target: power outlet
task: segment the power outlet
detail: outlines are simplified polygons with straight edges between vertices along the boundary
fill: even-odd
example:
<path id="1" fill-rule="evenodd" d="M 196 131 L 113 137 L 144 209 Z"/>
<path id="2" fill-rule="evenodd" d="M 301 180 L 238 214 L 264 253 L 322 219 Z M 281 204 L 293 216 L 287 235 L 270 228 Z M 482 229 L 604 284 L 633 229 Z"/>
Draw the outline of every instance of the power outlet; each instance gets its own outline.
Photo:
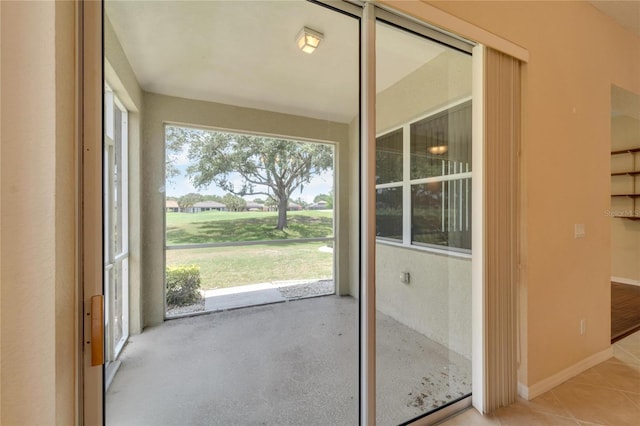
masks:
<path id="1" fill-rule="evenodd" d="M 410 282 L 410 273 L 408 272 L 403 272 L 401 273 L 400 274 L 400 278 L 401 282 L 405 284 L 409 284 Z"/>
<path id="2" fill-rule="evenodd" d="M 581 319 L 580 322 L 580 335 L 585 335 L 586 333 L 586 319 Z"/>
<path id="3" fill-rule="evenodd" d="M 574 234 L 576 239 L 580 238 L 584 238 L 586 234 L 585 227 L 585 225 L 583 224 L 575 224 L 574 227 Z"/>

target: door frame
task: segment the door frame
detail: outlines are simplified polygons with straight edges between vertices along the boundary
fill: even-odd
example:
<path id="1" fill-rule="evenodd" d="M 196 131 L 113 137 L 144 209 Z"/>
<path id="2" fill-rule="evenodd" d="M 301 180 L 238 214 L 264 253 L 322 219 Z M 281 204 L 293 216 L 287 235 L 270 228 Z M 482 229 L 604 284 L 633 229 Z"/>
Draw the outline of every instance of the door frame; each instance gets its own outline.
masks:
<path id="1" fill-rule="evenodd" d="M 83 363 L 78 375 L 79 381 L 78 409 L 82 424 L 104 424 L 104 365 L 92 366 L 91 352 L 91 297 L 103 294 L 102 193 L 102 113 L 103 109 L 102 96 L 104 78 L 103 61 L 103 1 L 78 2 L 79 72 L 79 95 L 80 101 L 78 126 L 81 139 L 79 158 L 79 249 L 78 254 L 83 325 L 78 341 L 79 357 Z M 375 209 L 367 208 L 375 204 L 375 157 L 371 147 L 375 146 L 375 111 L 372 107 L 371 88 L 375 91 L 375 57 L 374 46 L 376 10 L 385 10 L 369 2 L 365 2 L 361 22 L 361 100 L 362 104 L 361 117 L 361 182 L 361 194 L 360 241 L 362 250 L 360 254 L 360 420 L 361 424 L 375 423 L 375 325 L 371 326 L 375 320 Z M 528 52 L 514 44 L 421 2 L 406 2 L 396 5 L 384 0 L 383 8 L 414 16 L 432 16 L 431 22 L 469 38 L 497 48 L 524 62 L 528 62 Z M 474 389 L 484 389 L 484 375 L 478 370 L 474 375 Z M 474 342 L 474 359 L 476 354 L 484 356 L 483 337 Z M 486 301 L 479 298 L 480 307 L 474 301 L 474 310 L 481 313 Z M 482 337 L 485 332 L 481 314 L 480 321 L 475 326 Z M 473 399 L 482 397 L 474 392 Z M 483 405 L 473 402 L 476 407 Z"/>
<path id="2" fill-rule="evenodd" d="M 83 331 L 80 340 L 82 367 L 79 376 L 80 381 L 79 409 L 81 416 L 81 423 L 87 425 L 100 425 L 104 423 L 104 366 L 92 358 L 92 345 L 99 345 L 98 339 L 104 340 L 103 336 L 92 335 L 92 316 L 97 314 L 92 308 L 92 296 L 103 296 L 103 201 L 102 172 L 103 104 L 102 100 L 104 83 L 102 54 L 103 46 L 102 34 L 103 14 L 101 1 L 78 2 L 79 26 L 79 60 L 80 74 L 79 79 L 81 103 L 79 110 L 79 131 L 81 138 L 79 158 L 79 190 L 80 194 L 79 219 L 79 235 L 80 291 L 82 302 Z M 97 347 L 96 352 L 104 355 L 104 347 Z"/>

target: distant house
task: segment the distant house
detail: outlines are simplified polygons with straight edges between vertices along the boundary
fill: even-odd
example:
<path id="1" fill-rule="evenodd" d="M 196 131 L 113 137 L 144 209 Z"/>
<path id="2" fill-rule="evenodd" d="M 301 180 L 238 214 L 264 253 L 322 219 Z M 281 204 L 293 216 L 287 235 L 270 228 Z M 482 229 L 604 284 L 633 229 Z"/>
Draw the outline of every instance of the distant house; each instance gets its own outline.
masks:
<path id="1" fill-rule="evenodd" d="M 323 210 L 328 209 L 327 204 L 329 204 L 325 201 L 323 200 L 316 203 L 314 203 L 308 206 L 308 209 L 313 210 Z"/>
<path id="2" fill-rule="evenodd" d="M 250 201 L 247 201 L 246 206 L 246 210 L 249 211 L 265 211 L 265 207 L 264 204 L 262 204 Z"/>
<path id="3" fill-rule="evenodd" d="M 215 211 L 226 211 L 226 205 L 215 201 L 204 201 L 202 202 L 198 202 L 194 204 L 191 210 L 196 213 L 198 212 Z"/>
<path id="4" fill-rule="evenodd" d="M 303 209 L 302 206 L 296 203 L 290 202 L 287 209 L 289 211 L 298 211 Z"/>
<path id="5" fill-rule="evenodd" d="M 180 210 L 178 203 L 174 200 L 166 200 L 166 212 L 179 212 Z"/>

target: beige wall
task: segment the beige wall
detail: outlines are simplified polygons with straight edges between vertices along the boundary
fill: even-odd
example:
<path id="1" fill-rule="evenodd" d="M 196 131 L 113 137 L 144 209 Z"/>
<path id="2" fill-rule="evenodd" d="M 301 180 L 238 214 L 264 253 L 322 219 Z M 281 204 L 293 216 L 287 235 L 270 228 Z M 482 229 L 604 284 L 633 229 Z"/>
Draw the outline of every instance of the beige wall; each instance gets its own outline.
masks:
<path id="1" fill-rule="evenodd" d="M 611 275 L 617 280 L 640 285 L 640 221 L 633 221 L 616 218 L 611 218 Z M 640 149 L 640 120 L 625 116 L 612 117 L 611 126 L 611 147 L 612 151 L 635 147 Z M 611 212 L 624 211 L 628 215 L 633 214 L 640 215 L 640 200 L 636 199 L 634 204 L 633 199 L 616 197 L 611 199 Z M 617 176 L 611 178 L 611 193 L 633 193 L 633 177 L 627 176 Z M 631 171 L 634 166 L 632 154 L 611 156 L 611 171 Z M 635 157 L 635 170 L 640 170 L 640 152 Z M 635 176 L 635 183 L 636 192 L 640 192 L 640 176 Z"/>
<path id="2" fill-rule="evenodd" d="M 2 265 L 0 291 L 2 304 L 0 381 L 2 392 L 0 401 L 1 423 L 9 425 L 72 424 L 76 422 L 77 321 L 76 244 L 76 205 L 75 76 L 75 5 L 71 2 L 2 2 L 1 7 L 1 145 L 1 231 L 0 261 Z"/>
<path id="3" fill-rule="evenodd" d="M 141 169 L 140 146 L 141 136 L 143 95 L 133 71 L 108 18 L 104 18 L 104 30 L 105 78 L 115 94 L 123 103 L 129 112 L 128 116 L 129 132 L 129 332 L 133 334 L 141 332 L 143 327 L 141 275 L 144 267 L 141 262 L 141 211 L 140 202 L 141 196 L 140 175 Z"/>
<path id="4" fill-rule="evenodd" d="M 142 149 L 142 187 L 145 191 L 142 195 L 142 217 L 144 217 L 142 262 L 144 266 L 143 283 L 144 325 L 151 325 L 161 323 L 164 317 L 163 285 L 164 279 L 164 187 L 165 183 L 164 166 L 165 157 L 164 138 L 164 123 L 178 123 L 270 135 L 279 135 L 306 140 L 325 141 L 335 142 L 339 168 L 336 172 L 339 180 L 342 175 L 347 176 L 346 154 L 348 135 L 348 125 L 320 120 L 259 110 L 173 97 L 149 93 L 144 93 L 144 113 Z M 347 192 L 340 187 L 337 192 L 339 197 L 336 207 L 337 226 L 337 235 L 344 239 L 338 242 L 337 264 L 347 268 L 351 265 L 347 260 L 348 233 L 342 234 L 343 226 L 341 222 L 346 216 L 341 207 L 348 205 Z M 339 279 L 347 275 L 347 271 L 339 271 L 336 275 Z M 340 293 L 345 294 L 344 284 L 338 283 Z M 343 181 L 345 189 L 347 182 Z"/>
<path id="5" fill-rule="evenodd" d="M 610 222 L 605 213 L 609 208 L 610 91 L 611 83 L 640 94 L 640 39 L 621 27 L 586 2 L 487 2 L 435 1 L 430 3 L 440 9 L 527 49 L 531 59 L 523 68 L 523 175 L 526 194 L 524 215 L 527 219 L 522 272 L 526 295 L 526 331 L 521 337 L 523 355 L 519 376 L 525 386 L 531 386 L 609 348 L 610 344 Z M 415 4 L 389 1 L 410 13 L 422 14 Z M 574 239 L 575 223 L 586 224 L 586 238 Z M 579 335 L 579 322 L 586 318 L 586 335 Z M 420 16 L 429 23 L 429 15 Z"/>

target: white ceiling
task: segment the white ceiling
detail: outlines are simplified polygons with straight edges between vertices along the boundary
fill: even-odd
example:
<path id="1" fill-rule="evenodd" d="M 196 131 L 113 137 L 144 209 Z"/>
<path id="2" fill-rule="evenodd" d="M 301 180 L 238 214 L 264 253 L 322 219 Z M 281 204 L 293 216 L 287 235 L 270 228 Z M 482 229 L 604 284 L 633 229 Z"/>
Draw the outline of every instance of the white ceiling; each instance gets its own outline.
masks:
<path id="1" fill-rule="evenodd" d="M 268 110 L 348 123 L 358 112 L 358 37 L 359 27 L 355 19 L 305 1 L 106 1 L 106 12 L 143 90 L 161 94 Z M 412 35 L 379 25 L 377 58 L 378 68 L 377 82 L 378 90 L 383 90 L 443 52 L 443 47 Z M 294 39 L 304 25 L 324 33 L 324 40 L 315 53 L 309 56 L 298 49 Z"/>
<path id="2" fill-rule="evenodd" d="M 106 0 L 106 11 L 143 90 L 167 95 L 268 110 L 347 123 L 358 113 L 358 25 L 356 20 L 303 0 L 289 1 L 124 1 Z M 377 73 L 377 91 L 383 90 L 443 52 L 443 47 L 409 34 L 378 24 Z M 640 36 L 640 1 L 590 1 L 592 5 L 622 25 Z M 303 53 L 295 47 L 294 38 L 304 25 L 324 33 L 325 39 L 313 56 Z M 617 106 L 612 105 L 617 114 L 637 116 L 637 102 L 621 95 Z"/>
<path id="3" fill-rule="evenodd" d="M 611 99 L 611 113 L 613 117 L 624 115 L 640 121 L 640 95 L 628 91 L 616 86 L 612 86 Z"/>
<path id="4" fill-rule="evenodd" d="M 640 0 L 623 0 L 625 1 L 607 0 L 605 1 L 599 0 L 597 1 L 590 1 L 590 3 L 602 12 L 612 18 L 622 26 L 640 36 Z"/>

